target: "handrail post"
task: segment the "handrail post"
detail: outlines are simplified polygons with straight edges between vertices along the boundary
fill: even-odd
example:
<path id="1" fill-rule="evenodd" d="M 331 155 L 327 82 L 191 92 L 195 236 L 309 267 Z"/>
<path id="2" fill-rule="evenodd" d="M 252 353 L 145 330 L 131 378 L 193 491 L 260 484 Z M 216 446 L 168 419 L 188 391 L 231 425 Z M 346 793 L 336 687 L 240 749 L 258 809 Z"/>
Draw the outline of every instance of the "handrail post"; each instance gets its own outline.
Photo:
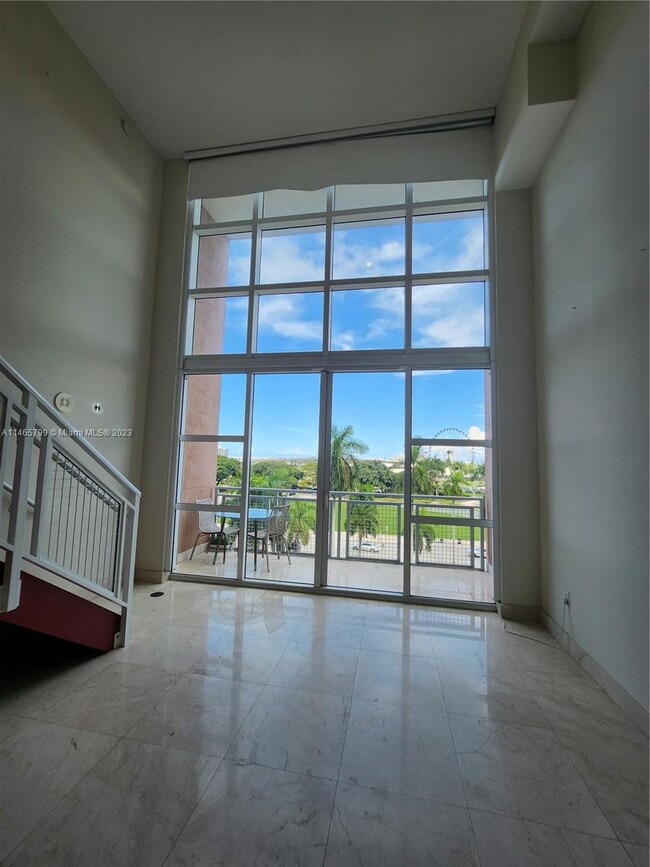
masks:
<path id="1" fill-rule="evenodd" d="M 36 557 L 40 556 L 43 527 L 44 512 L 50 481 L 49 469 L 51 465 L 52 453 L 52 442 L 49 433 L 43 429 L 40 436 L 39 456 L 36 485 L 30 553 Z"/>
<path id="2" fill-rule="evenodd" d="M 21 572 L 25 535 L 28 500 L 28 490 L 31 471 L 31 459 L 35 424 L 36 398 L 29 392 L 26 396 L 26 406 L 20 414 L 24 418 L 25 434 L 17 437 L 14 476 L 7 536 L 11 548 L 7 552 L 4 568 L 3 584 L 0 588 L 0 611 L 7 612 L 14 610 L 19 606 L 20 598 Z M 5 428 L 8 433 L 11 427 L 12 400 L 8 400 L 9 413 L 6 415 Z"/>

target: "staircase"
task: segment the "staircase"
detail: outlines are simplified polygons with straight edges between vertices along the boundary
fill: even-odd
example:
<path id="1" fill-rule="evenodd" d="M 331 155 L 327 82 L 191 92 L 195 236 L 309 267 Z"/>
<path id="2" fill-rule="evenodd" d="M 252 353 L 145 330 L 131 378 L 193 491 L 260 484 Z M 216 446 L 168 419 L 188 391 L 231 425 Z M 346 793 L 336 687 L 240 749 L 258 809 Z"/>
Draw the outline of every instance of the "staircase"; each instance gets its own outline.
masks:
<path id="1" fill-rule="evenodd" d="M 2 484 L 0 516 L 0 620 L 105 651 L 124 645 L 128 636 L 140 492 L 84 438 L 0 356 L 0 480 Z"/>

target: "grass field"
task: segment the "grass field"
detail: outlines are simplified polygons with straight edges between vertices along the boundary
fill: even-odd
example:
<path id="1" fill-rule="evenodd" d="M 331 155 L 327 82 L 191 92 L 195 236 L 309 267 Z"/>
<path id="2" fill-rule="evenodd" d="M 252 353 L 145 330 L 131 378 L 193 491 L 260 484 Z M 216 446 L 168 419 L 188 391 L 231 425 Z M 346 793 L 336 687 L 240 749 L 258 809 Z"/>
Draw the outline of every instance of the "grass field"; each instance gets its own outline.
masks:
<path id="1" fill-rule="evenodd" d="M 400 501 L 399 505 L 403 507 L 398 509 L 398 501 L 381 500 L 376 502 L 378 525 L 378 533 L 386 535 L 397 535 L 398 513 L 400 517 L 399 535 L 404 535 L 404 507 Z M 466 541 L 471 541 L 471 528 L 451 525 L 429 525 L 420 530 L 421 534 L 441 539 L 456 539 Z M 478 511 L 467 507 L 451 506 L 447 508 L 419 508 L 419 515 L 425 517 L 437 517 L 451 520 L 455 517 L 466 519 L 472 517 L 472 513 Z M 331 507 L 333 512 L 331 520 L 333 529 L 345 531 L 346 525 L 348 503 L 344 501 L 336 501 Z M 475 530 L 475 540 L 480 533 Z"/>

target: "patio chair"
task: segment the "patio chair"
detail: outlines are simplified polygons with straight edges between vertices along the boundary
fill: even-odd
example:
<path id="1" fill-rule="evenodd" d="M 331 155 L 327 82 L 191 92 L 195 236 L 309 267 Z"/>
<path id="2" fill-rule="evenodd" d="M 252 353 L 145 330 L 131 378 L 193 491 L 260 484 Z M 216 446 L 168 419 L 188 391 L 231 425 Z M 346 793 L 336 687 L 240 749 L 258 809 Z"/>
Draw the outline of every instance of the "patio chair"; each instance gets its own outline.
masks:
<path id="1" fill-rule="evenodd" d="M 199 533 L 198 531 L 190 557 L 191 560 L 194 555 L 196 547 L 201 536 L 208 536 L 208 546 L 212 538 L 218 536 L 220 532 L 220 524 L 215 519 L 213 514 L 203 511 L 198 513 Z M 196 500 L 196 505 L 213 505 L 212 499 L 205 499 Z"/>
<path id="2" fill-rule="evenodd" d="M 282 545 L 287 556 L 289 564 L 291 564 L 291 560 L 289 552 L 289 547 L 286 536 L 286 528 L 289 508 L 288 504 L 283 506 L 277 506 L 273 508 L 267 522 L 266 527 L 257 532 L 257 539 L 261 544 L 261 553 L 266 556 L 267 568 L 270 572 L 269 553 L 269 542 L 273 545 L 279 559 Z M 248 533 L 249 539 L 253 537 L 254 534 Z"/>

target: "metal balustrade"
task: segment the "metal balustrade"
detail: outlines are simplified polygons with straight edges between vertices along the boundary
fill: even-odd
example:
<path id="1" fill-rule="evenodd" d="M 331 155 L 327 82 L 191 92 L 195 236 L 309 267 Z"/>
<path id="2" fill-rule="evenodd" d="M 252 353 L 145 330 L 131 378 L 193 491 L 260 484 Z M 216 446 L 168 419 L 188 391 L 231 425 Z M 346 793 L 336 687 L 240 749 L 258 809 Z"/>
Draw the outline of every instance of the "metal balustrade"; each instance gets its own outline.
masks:
<path id="1" fill-rule="evenodd" d="M 486 570 L 485 499 L 479 496 L 444 496 L 415 494 L 411 496 L 413 516 L 423 522 L 412 524 L 411 563 L 420 566 L 442 566 Z M 399 493 L 332 491 L 329 495 L 328 555 L 332 559 L 359 560 L 401 564 L 409 547 L 404 538 L 404 502 Z M 268 508 L 286 504 L 290 506 L 288 525 L 290 532 L 292 525 L 292 508 L 299 503 L 309 504 L 313 512 L 308 539 L 301 539 L 299 533 L 288 533 L 291 554 L 315 556 L 316 489 L 250 488 L 251 505 L 264 500 Z M 219 485 L 215 490 L 217 497 L 237 497 L 241 494 L 238 486 Z M 359 537 L 359 526 L 363 531 Z"/>
<path id="2" fill-rule="evenodd" d="M 0 512 L 0 553 L 4 558 L 3 578 L 0 587 L 0 614 L 20 606 L 20 574 L 32 565 L 69 582 L 117 605 L 121 613 L 120 631 L 115 638 L 116 646 L 124 644 L 127 637 L 135 560 L 135 546 L 140 496 L 139 491 L 4 360 L 0 357 L 0 419 L 2 423 L 0 442 L 0 481 L 2 485 L 2 500 Z"/>

